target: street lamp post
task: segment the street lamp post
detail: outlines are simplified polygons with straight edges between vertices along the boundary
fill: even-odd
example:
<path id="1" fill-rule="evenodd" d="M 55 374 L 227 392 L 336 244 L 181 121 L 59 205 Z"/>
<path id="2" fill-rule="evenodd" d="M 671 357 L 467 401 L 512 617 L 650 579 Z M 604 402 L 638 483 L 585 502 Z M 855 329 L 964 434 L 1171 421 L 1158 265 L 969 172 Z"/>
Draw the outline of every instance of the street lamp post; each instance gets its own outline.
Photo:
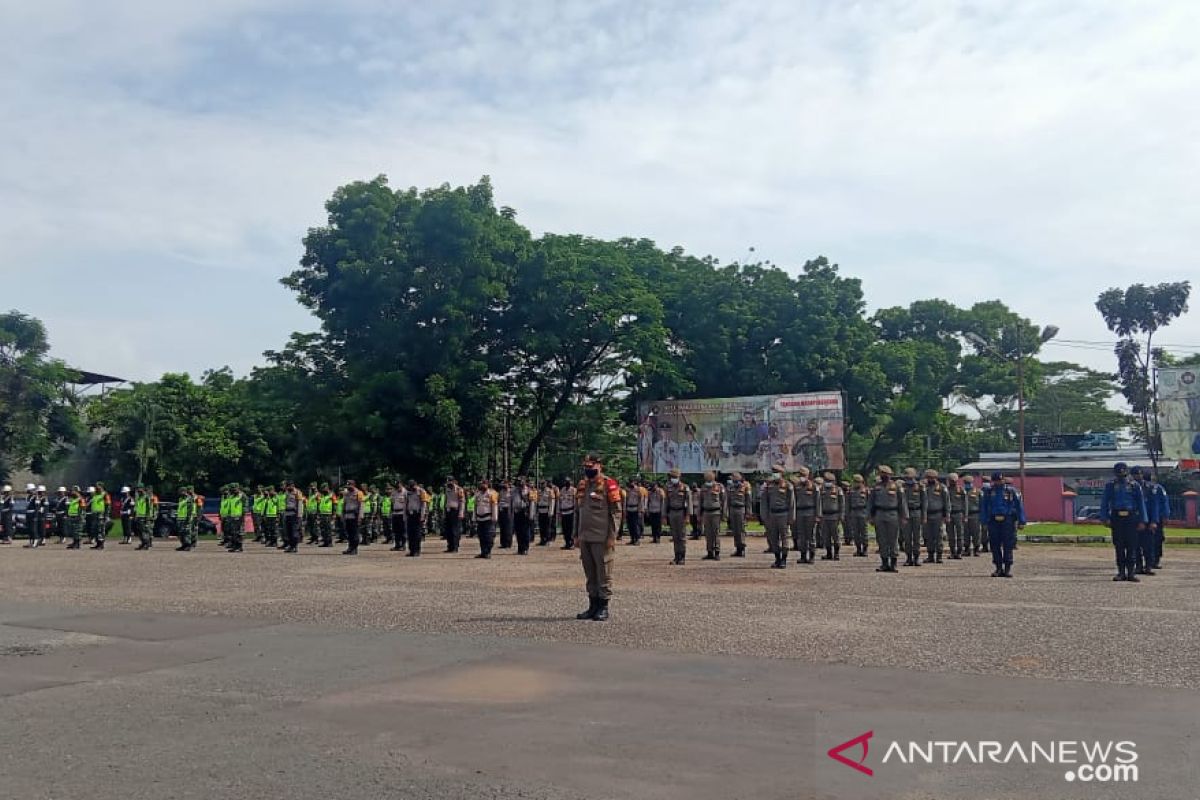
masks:
<path id="1" fill-rule="evenodd" d="M 1019 489 L 1024 495 L 1026 466 L 1025 429 L 1025 397 L 1023 353 L 1019 326 L 1014 329 L 1017 353 L 1015 357 L 1016 373 L 1018 388 L 1018 431 L 1019 453 Z M 972 332 L 966 332 L 965 338 L 980 349 L 989 351 L 994 355 L 1005 360 L 1010 360 L 1000 350 L 981 336 Z M 1040 331 L 1038 345 L 1044 344 L 1060 332 L 1057 326 L 1047 325 Z"/>

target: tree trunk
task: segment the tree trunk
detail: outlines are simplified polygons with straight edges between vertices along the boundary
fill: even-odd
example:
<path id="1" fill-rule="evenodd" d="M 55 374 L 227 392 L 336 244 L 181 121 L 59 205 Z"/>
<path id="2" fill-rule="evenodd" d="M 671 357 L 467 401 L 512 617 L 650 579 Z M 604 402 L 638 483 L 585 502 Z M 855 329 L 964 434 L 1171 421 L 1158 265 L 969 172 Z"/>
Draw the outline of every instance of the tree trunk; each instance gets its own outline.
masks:
<path id="1" fill-rule="evenodd" d="M 576 376 L 572 375 L 567 381 L 565 387 L 549 413 L 543 420 L 523 452 L 516 475 L 526 475 L 543 441 L 567 406 L 573 393 Z"/>

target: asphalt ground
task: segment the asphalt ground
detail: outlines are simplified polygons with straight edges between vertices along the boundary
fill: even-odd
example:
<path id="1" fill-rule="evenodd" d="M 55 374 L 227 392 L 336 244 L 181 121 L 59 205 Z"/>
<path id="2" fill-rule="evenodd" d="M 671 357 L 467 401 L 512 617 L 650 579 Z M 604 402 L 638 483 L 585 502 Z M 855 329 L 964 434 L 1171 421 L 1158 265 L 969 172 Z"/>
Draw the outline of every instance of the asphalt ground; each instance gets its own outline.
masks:
<path id="1" fill-rule="evenodd" d="M 611 622 L 578 622 L 572 617 L 585 603 L 577 555 L 548 547 L 476 561 L 468 539 L 461 555 L 428 552 L 414 560 L 375 545 L 354 558 L 310 547 L 292 556 L 254 546 L 244 554 L 226 554 L 210 541 L 191 554 L 160 544 L 146 554 L 111 543 L 105 551 L 0 549 L 0 738 L 0 798 L 299 797 L 667 797 L 1192 797 L 1200 740 L 1200 551 L 1169 547 L 1162 572 L 1137 584 L 1113 583 L 1109 549 L 1022 545 L 1012 580 L 990 578 L 985 556 L 877 575 L 874 557 L 773 570 L 758 541 L 747 559 L 699 562 L 694 541 L 687 566 L 669 567 L 670 545 L 619 546 Z M 1079 738 L 1085 735 L 1136 741 L 1142 775 L 1135 785 L 1067 782 L 1061 767 L 1017 765 L 902 767 L 880 761 L 887 738 Z M 826 757 L 827 748 L 869 730 L 876 734 L 870 779 Z"/>

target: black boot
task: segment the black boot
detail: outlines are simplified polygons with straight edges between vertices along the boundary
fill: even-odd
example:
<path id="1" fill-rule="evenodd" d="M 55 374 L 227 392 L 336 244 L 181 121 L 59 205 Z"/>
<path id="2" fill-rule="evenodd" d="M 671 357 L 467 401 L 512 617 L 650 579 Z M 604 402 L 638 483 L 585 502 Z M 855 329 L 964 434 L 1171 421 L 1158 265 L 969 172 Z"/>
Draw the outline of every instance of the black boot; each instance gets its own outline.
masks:
<path id="1" fill-rule="evenodd" d="M 590 596 L 588 609 L 576 615 L 576 620 L 591 620 L 595 618 L 599 605 L 599 599 Z"/>
<path id="2" fill-rule="evenodd" d="M 897 565 L 897 557 L 890 557 L 889 571 L 893 573 L 898 572 Z"/>
<path id="3" fill-rule="evenodd" d="M 717 557 L 712 550 L 708 550 L 707 555 L 701 559 L 703 560 L 717 560 Z"/>
<path id="4" fill-rule="evenodd" d="M 786 562 L 785 558 L 781 557 L 781 551 L 777 551 L 775 554 L 775 559 L 772 568 L 778 569 L 782 569 L 786 566 Z"/>
<path id="5" fill-rule="evenodd" d="M 881 556 L 881 566 L 876 568 L 875 572 L 889 572 L 889 559 Z"/>
<path id="6" fill-rule="evenodd" d="M 1011 568 L 1011 564 L 1005 564 L 1003 570 L 1002 577 L 1008 578 L 1012 578 Z"/>
<path id="7" fill-rule="evenodd" d="M 993 574 L 992 572 L 991 577 L 1003 577 L 1003 570 L 1001 566 L 997 565 L 994 569 Z"/>
<path id="8" fill-rule="evenodd" d="M 594 621 L 598 621 L 603 622 L 609 619 L 608 605 L 609 601 L 606 599 L 598 599 L 598 607 L 592 619 Z"/>
<path id="9" fill-rule="evenodd" d="M 744 546 L 736 548 L 734 553 L 733 553 L 732 557 L 739 558 L 745 558 L 745 550 Z"/>

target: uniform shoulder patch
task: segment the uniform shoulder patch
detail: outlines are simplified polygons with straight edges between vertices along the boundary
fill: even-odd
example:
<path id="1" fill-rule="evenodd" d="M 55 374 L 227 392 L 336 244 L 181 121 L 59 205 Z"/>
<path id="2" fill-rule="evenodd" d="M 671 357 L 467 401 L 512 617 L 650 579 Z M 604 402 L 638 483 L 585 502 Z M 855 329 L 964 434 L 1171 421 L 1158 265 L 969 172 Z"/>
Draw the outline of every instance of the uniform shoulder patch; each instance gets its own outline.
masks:
<path id="1" fill-rule="evenodd" d="M 621 501 L 622 493 L 618 483 L 615 479 L 609 478 L 606 481 L 606 489 L 609 503 L 618 503 Z"/>

